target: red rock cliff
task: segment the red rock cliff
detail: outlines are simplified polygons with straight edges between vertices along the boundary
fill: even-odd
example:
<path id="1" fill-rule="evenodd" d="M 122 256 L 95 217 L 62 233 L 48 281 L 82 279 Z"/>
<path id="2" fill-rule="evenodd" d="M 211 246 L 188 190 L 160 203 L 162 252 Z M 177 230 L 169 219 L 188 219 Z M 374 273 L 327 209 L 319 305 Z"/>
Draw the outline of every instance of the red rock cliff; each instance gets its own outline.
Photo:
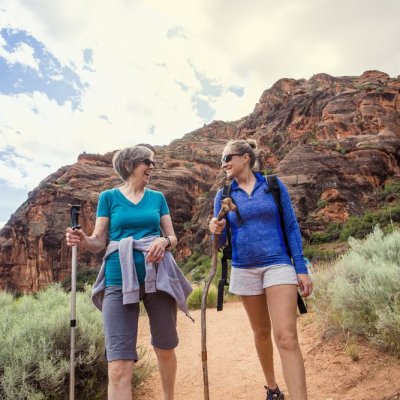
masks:
<path id="1" fill-rule="evenodd" d="M 359 77 L 333 77 L 326 74 L 315 75 L 309 80 L 281 79 L 263 93 L 253 112 L 248 116 L 231 123 L 216 121 L 182 137 L 166 146 L 156 148 L 156 161 L 160 167 L 154 175 L 150 186 L 164 192 L 171 210 L 174 226 L 179 239 L 179 246 L 176 252 L 178 259 L 191 255 L 193 248 L 203 248 L 208 239 L 207 226 L 215 193 L 224 180 L 219 167 L 220 154 L 228 138 L 255 138 L 261 147 L 260 160 L 265 170 L 275 170 L 288 186 L 305 237 L 331 222 L 344 222 L 351 214 L 359 214 L 377 203 L 377 191 L 389 177 L 400 176 L 400 80 L 378 71 L 368 71 Z M 35 291 L 54 281 L 61 280 L 70 274 L 70 252 L 64 244 L 65 227 L 69 224 L 69 204 L 80 203 L 82 208 L 80 221 L 84 230 L 89 233 L 93 229 L 98 193 L 121 183 L 111 168 L 112 152 L 105 155 L 80 154 L 77 164 L 62 168 L 44 180 L 29 196 L 0 232 L 0 289 L 9 288 L 21 291 Z M 99 266 L 101 256 L 84 252 L 79 255 L 80 268 Z"/>

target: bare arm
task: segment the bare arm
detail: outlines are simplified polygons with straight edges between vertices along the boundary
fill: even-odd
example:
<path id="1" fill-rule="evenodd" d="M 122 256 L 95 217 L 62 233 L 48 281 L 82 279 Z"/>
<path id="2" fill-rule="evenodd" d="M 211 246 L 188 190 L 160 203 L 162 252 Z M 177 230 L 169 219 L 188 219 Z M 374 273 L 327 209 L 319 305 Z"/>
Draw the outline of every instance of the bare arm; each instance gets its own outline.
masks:
<path id="1" fill-rule="evenodd" d="M 168 237 L 170 239 L 171 245 L 168 249 L 169 250 L 173 248 L 177 245 L 177 238 L 176 238 L 171 218 L 170 214 L 167 214 L 161 217 L 161 229 L 163 233 L 164 237 Z"/>
<path id="2" fill-rule="evenodd" d="M 67 246 L 79 245 L 83 247 L 91 252 L 95 253 L 99 252 L 104 249 L 106 245 L 109 222 L 109 217 L 97 217 L 94 230 L 92 235 L 88 236 L 80 229 L 67 228 L 66 236 Z"/>

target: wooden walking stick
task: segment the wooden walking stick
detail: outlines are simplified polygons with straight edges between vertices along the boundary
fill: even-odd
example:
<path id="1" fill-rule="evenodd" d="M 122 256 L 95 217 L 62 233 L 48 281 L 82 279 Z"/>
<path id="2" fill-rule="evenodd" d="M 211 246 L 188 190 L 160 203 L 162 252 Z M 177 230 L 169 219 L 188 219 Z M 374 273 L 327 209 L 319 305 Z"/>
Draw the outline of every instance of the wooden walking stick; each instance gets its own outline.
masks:
<path id="1" fill-rule="evenodd" d="M 71 287 L 70 330 L 71 335 L 70 338 L 70 381 L 69 396 L 69 400 L 74 400 L 75 396 L 75 338 L 76 316 L 76 284 L 77 262 L 77 247 L 75 244 L 72 248 L 72 257 L 71 280 Z M 71 225 L 72 229 L 81 229 L 78 221 L 79 217 L 80 209 L 80 205 L 71 205 Z"/>
<path id="2" fill-rule="evenodd" d="M 216 272 L 218 259 L 218 239 L 219 235 L 214 235 L 214 240 L 212 246 L 212 259 L 211 268 L 202 294 L 201 309 L 201 333 L 202 355 L 203 376 L 204 388 L 204 399 L 209 400 L 209 393 L 208 372 L 207 359 L 206 336 L 206 317 L 207 297 L 210 285 L 213 278 Z M 222 220 L 225 215 L 228 211 L 235 211 L 237 208 L 229 197 L 228 197 L 221 201 L 221 209 L 216 217 L 218 221 Z"/>

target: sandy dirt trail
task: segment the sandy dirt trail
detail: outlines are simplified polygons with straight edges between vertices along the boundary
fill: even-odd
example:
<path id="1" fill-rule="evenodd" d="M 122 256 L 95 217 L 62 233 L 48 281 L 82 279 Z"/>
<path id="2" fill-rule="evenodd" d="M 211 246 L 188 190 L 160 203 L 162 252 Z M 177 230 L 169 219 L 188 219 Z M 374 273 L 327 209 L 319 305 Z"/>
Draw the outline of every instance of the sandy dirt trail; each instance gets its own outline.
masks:
<path id="1" fill-rule="evenodd" d="M 312 321 L 312 315 L 301 316 L 299 323 L 299 337 L 305 361 L 310 400 L 334 400 L 338 399 L 365 400 L 380 399 L 389 400 L 400 399 L 400 367 L 398 359 L 370 348 L 361 340 L 357 345 L 357 350 L 360 356 L 360 361 L 354 363 L 345 352 L 343 339 L 341 335 L 327 341 L 321 338 L 321 328 Z M 251 329 L 244 310 L 240 302 L 226 303 L 223 312 L 218 312 L 214 309 L 207 309 L 207 341 L 210 395 L 210 400 L 265 400 L 264 379 L 255 351 Z M 177 349 L 178 367 L 176 387 L 176 400 L 203 400 L 203 382 L 201 356 L 200 311 L 195 311 L 191 313 L 197 322 L 191 322 L 182 312 L 178 313 L 178 329 L 181 343 Z M 149 400 L 163 400 L 159 375 L 157 370 L 134 393 L 134 399 Z M 147 317 L 141 316 L 138 344 L 148 347 L 151 358 L 155 360 L 150 344 L 150 337 Z M 274 351 L 277 382 L 286 394 L 286 399 L 290 400 L 283 378 L 278 351 Z M 374 391 L 377 387 L 379 395 Z"/>

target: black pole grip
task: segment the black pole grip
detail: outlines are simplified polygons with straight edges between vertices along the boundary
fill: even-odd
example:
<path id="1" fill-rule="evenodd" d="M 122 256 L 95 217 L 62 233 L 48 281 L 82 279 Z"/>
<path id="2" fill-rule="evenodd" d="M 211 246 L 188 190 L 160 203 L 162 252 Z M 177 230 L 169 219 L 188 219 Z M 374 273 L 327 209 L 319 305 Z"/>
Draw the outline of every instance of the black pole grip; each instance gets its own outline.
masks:
<path id="1" fill-rule="evenodd" d="M 304 301 L 300 294 L 301 293 L 297 293 L 297 303 L 300 314 L 304 314 L 307 313 L 307 309 Z"/>
<path id="2" fill-rule="evenodd" d="M 224 288 L 226 284 L 226 282 L 224 279 L 220 279 L 218 284 L 218 288 L 217 305 L 217 311 L 222 311 L 223 309 L 224 292 Z"/>
<path id="3" fill-rule="evenodd" d="M 71 225 L 72 229 L 80 229 L 81 227 L 79 224 L 79 217 L 81 205 L 71 205 Z"/>

